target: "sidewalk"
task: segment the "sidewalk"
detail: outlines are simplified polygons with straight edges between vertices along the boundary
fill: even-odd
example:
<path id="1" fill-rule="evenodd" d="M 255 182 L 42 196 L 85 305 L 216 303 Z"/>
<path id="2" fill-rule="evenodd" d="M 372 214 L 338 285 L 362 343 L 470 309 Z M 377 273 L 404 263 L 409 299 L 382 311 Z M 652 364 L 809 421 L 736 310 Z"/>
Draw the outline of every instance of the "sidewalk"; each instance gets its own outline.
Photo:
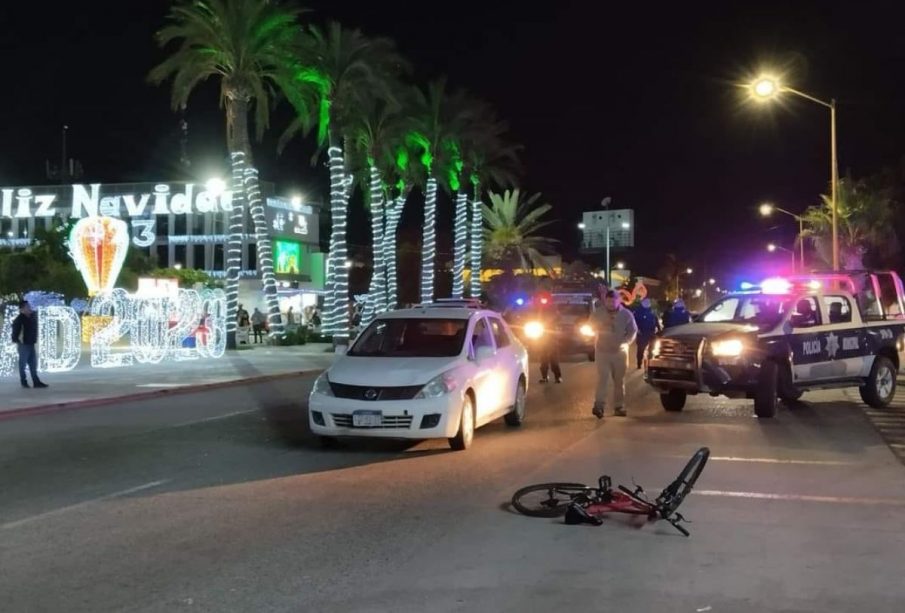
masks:
<path id="1" fill-rule="evenodd" d="M 307 371 L 321 371 L 331 364 L 335 356 L 330 344 L 308 344 L 299 346 L 281 347 L 262 346 L 240 351 L 228 351 L 221 359 L 201 359 L 183 362 L 167 361 L 157 365 L 141 364 L 120 368 L 91 368 L 86 355 L 74 370 L 61 373 L 46 373 L 42 378 L 51 386 L 47 389 L 25 389 L 20 387 L 17 375 L 0 379 L 0 418 L 23 413 L 36 413 L 61 409 L 105 404 L 122 399 L 186 391 L 201 387 L 226 386 L 245 380 L 261 380 L 289 376 Z"/>

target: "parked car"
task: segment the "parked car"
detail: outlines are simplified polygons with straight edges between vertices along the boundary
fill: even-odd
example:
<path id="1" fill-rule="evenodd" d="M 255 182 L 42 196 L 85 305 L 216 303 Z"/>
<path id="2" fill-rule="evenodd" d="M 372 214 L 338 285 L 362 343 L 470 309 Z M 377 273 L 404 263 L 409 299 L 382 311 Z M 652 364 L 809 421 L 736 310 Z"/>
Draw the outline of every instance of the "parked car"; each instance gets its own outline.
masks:
<path id="1" fill-rule="evenodd" d="M 511 426 L 520 426 L 526 416 L 528 358 L 527 351 L 498 313 L 472 305 L 460 306 L 440 303 L 384 313 L 374 320 L 356 339 L 347 352 L 316 380 L 309 399 L 309 421 L 312 432 L 326 440 L 342 436 L 424 439 L 446 437 L 452 449 L 463 450 L 471 445 L 475 429 L 501 417 Z"/>

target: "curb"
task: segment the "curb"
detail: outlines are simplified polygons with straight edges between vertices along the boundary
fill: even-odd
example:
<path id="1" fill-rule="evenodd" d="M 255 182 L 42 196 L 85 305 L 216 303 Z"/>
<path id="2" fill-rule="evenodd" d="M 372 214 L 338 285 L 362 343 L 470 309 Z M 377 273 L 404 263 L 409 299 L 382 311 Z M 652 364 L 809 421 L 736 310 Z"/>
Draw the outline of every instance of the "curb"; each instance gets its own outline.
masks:
<path id="1" fill-rule="evenodd" d="M 174 388 L 166 388 L 141 392 L 135 392 L 123 395 L 62 402 L 18 408 L 0 412 L 0 421 L 17 418 L 79 409 L 97 407 L 124 402 L 150 400 L 157 397 L 189 394 L 210 390 L 234 387 L 250 384 L 257 384 L 303 376 L 321 372 L 323 369 L 311 369 L 300 371 L 296 371 L 237 379 L 212 383 L 207 383 Z"/>

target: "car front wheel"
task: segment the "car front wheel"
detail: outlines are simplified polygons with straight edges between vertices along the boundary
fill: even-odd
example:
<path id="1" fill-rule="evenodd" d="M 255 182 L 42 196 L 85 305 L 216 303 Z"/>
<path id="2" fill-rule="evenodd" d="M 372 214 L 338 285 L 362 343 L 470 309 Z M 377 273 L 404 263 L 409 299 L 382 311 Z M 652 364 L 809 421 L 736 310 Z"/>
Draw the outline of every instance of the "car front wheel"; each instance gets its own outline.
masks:
<path id="1" fill-rule="evenodd" d="M 526 413 L 526 388 L 525 381 L 520 378 L 517 387 L 514 404 L 511 411 L 505 415 L 505 421 L 507 425 L 514 427 L 522 425 L 524 421 Z"/>
<path id="2" fill-rule="evenodd" d="M 455 437 L 448 439 L 450 447 L 455 450 L 465 450 L 469 448 L 473 440 L 475 427 L 475 410 L 474 403 L 470 395 L 466 394 L 464 399 L 461 413 L 459 429 Z"/>

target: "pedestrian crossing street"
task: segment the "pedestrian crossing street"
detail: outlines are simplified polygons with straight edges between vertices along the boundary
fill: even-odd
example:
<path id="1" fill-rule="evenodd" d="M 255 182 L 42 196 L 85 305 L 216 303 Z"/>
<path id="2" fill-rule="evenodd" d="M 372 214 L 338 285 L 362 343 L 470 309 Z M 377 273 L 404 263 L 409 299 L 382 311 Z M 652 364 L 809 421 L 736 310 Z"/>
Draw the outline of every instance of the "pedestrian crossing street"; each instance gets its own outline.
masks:
<path id="1" fill-rule="evenodd" d="M 905 465 L 905 380 L 899 379 L 893 402 L 885 409 L 874 409 L 863 403 L 857 390 L 846 390 L 846 394 L 853 402 L 857 402 L 869 420 L 879 433 L 899 460 Z"/>

